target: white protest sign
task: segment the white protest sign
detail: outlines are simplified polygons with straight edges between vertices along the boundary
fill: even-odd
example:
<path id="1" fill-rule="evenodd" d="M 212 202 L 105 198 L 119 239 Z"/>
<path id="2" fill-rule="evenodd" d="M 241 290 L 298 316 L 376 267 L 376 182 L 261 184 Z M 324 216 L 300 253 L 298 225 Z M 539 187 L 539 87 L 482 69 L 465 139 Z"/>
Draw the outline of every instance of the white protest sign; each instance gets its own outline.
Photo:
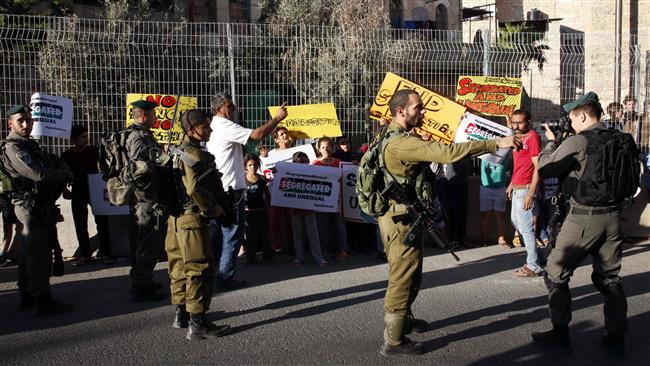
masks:
<path id="1" fill-rule="evenodd" d="M 363 213 L 359 207 L 358 198 L 356 190 L 356 185 L 358 166 L 353 164 L 346 163 L 342 163 L 342 178 L 341 182 L 342 210 L 342 214 L 345 220 L 350 221 L 366 223 L 370 222 L 372 223 L 376 222 L 374 218 Z"/>
<path id="2" fill-rule="evenodd" d="M 108 199 L 108 194 L 105 181 L 102 178 L 102 174 L 88 174 L 88 179 L 90 194 L 90 202 L 93 214 L 96 215 L 129 215 L 129 206 L 115 206 L 110 203 Z"/>
<path id="3" fill-rule="evenodd" d="M 456 131 L 454 142 L 462 142 L 475 141 L 492 140 L 503 137 L 508 136 L 512 134 L 512 130 L 507 127 L 470 113 L 465 113 L 457 130 Z M 484 154 L 478 157 L 487 161 L 497 163 L 501 163 L 504 158 L 510 149 L 498 149 L 496 153 L 492 154 Z"/>
<path id="4" fill-rule="evenodd" d="M 34 93 L 31 98 L 30 107 L 32 110 L 32 116 L 34 120 L 34 124 L 32 132 L 32 136 L 46 136 L 70 139 L 72 120 L 72 99 L 54 96 L 42 93 Z"/>
<path id="5" fill-rule="evenodd" d="M 278 162 L 279 163 L 275 166 L 277 170 L 274 177 L 274 183 L 272 186 L 271 205 L 275 206 L 304 209 L 322 212 L 338 212 L 340 188 L 341 169 L 337 168 L 294 163 Z"/>
<path id="6" fill-rule="evenodd" d="M 278 162 L 291 162 L 293 154 L 297 152 L 304 152 L 308 157 L 310 162 L 314 161 L 317 157 L 311 144 L 306 144 L 299 146 L 279 151 L 277 150 L 271 150 L 268 157 L 260 157 L 261 163 L 260 169 L 263 175 L 268 179 L 273 179 L 273 175 L 272 170 Z"/>

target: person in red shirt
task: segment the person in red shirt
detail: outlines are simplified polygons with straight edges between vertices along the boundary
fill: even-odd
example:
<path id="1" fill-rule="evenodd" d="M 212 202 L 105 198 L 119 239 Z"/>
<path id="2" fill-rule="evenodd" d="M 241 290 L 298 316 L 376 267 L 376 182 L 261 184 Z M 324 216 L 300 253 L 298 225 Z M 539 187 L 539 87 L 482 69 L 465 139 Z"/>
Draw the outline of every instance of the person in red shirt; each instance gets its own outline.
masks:
<path id="1" fill-rule="evenodd" d="M 328 247 L 324 248 L 327 253 L 337 252 L 335 259 L 338 261 L 344 261 L 348 255 L 347 233 L 341 212 L 330 213 L 318 212 L 316 215 L 318 224 L 320 240 L 323 245 Z M 332 155 L 334 145 L 332 139 L 326 136 L 319 139 L 317 144 L 317 148 L 320 158 L 312 162 L 313 165 L 327 166 L 341 168 L 341 161 Z"/>
<path id="2" fill-rule="evenodd" d="M 533 209 L 535 205 L 537 188 L 540 180 L 537 169 L 538 165 L 538 156 L 541 151 L 541 141 L 539 135 L 531 129 L 529 113 L 522 110 L 515 110 L 509 119 L 515 132 L 523 135 L 521 148 L 513 151 L 514 168 L 511 181 L 506 191 L 508 199 L 512 200 L 511 217 L 512 223 L 523 239 L 527 252 L 526 265 L 514 272 L 514 276 L 525 277 L 533 277 L 541 275 L 542 271 L 539 261 L 535 237 L 535 231 L 533 215 Z"/>

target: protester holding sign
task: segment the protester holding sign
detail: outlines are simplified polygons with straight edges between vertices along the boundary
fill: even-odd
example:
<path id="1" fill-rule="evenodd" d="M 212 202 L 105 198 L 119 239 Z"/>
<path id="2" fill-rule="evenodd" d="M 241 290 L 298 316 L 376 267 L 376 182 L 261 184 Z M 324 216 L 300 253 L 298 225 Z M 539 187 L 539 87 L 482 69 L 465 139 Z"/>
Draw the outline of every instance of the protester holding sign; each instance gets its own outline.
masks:
<path id="1" fill-rule="evenodd" d="M 284 250 L 292 246 L 291 237 L 292 230 L 291 228 L 288 209 L 284 207 L 271 206 L 269 210 L 269 225 L 274 229 L 270 233 L 271 247 L 277 251 Z M 269 152 L 267 157 L 277 154 L 277 152 L 286 150 L 292 147 L 294 143 L 293 139 L 289 136 L 289 132 L 287 128 L 282 126 L 277 126 L 272 133 L 276 147 Z M 269 179 L 272 179 L 272 174 L 269 173 Z"/>
<path id="2" fill-rule="evenodd" d="M 92 252 L 90 248 L 90 241 L 88 231 L 88 207 L 90 200 L 88 174 L 94 174 L 99 173 L 99 150 L 94 146 L 89 144 L 88 129 L 81 125 L 74 125 L 71 129 L 70 139 L 74 146 L 63 152 L 62 157 L 74 174 L 74 181 L 71 186 L 71 192 L 65 190 L 64 195 L 70 194 L 72 211 L 75 230 L 79 246 L 79 257 L 72 262 L 73 265 L 83 265 L 91 259 Z M 99 250 L 96 258 L 104 264 L 110 264 L 114 262 L 110 255 L 110 230 L 108 216 L 95 215 L 94 219 L 96 224 L 99 243 Z"/>
<path id="3" fill-rule="evenodd" d="M 347 234 L 342 216 L 340 211 L 331 213 L 327 212 L 320 212 L 316 213 L 321 243 L 327 246 L 326 253 L 336 252 L 335 260 L 340 261 L 344 261 L 348 255 L 348 245 Z M 320 157 L 311 163 L 314 165 L 321 166 L 327 166 L 337 168 L 341 168 L 341 161 L 331 156 L 333 149 L 333 142 L 331 138 L 325 136 L 320 138 L 317 143 L 317 147 Z"/>
<path id="4" fill-rule="evenodd" d="M 291 208 L 290 215 L 292 226 L 293 240 L 296 257 L 293 263 L 295 267 L 304 264 L 304 242 L 305 236 L 309 244 L 312 255 L 316 261 L 322 267 L 329 265 L 322 254 L 321 243 L 319 236 L 318 227 L 314 211 L 303 209 Z M 309 158 L 304 152 L 296 152 L 293 157 L 293 162 L 301 164 L 309 164 Z"/>
<path id="5" fill-rule="evenodd" d="M 272 134 L 274 141 L 276 147 L 269 152 L 269 155 L 277 151 L 281 151 L 290 148 L 294 145 L 294 141 L 291 137 L 287 128 L 283 126 L 279 126 L 273 130 Z"/>

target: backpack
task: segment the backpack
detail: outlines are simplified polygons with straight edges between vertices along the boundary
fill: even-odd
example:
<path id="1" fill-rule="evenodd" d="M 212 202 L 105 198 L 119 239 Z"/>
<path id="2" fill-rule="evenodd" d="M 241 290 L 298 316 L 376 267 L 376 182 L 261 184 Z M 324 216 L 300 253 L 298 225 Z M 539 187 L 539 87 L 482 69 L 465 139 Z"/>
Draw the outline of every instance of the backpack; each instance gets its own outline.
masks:
<path id="1" fill-rule="evenodd" d="M 117 206 L 122 206 L 130 204 L 134 195 L 133 179 L 129 175 L 129 169 L 125 169 L 129 162 L 126 147 L 126 142 L 131 129 L 125 129 L 102 137 L 100 141 L 100 156 L 99 158 L 103 173 L 103 178 L 107 183 L 108 198 L 111 204 Z"/>
<path id="2" fill-rule="evenodd" d="M 14 191 L 15 191 L 14 183 L 12 178 L 6 171 L 3 163 L 1 158 L 0 160 L 0 195 L 6 195 Z M 4 150 L 6 142 L 6 140 L 0 140 L 0 154 L 4 154 Z"/>
<path id="3" fill-rule="evenodd" d="M 388 126 L 384 126 L 379 132 L 361 159 L 357 173 L 356 191 L 358 198 L 359 206 L 364 213 L 374 217 L 379 217 L 386 213 L 389 207 L 389 199 L 382 194 L 387 185 L 392 181 L 397 179 L 389 173 L 385 175 L 385 165 L 383 153 L 386 145 L 391 139 L 399 135 L 398 131 L 389 131 Z"/>
<path id="4" fill-rule="evenodd" d="M 641 172 L 639 154 L 635 141 L 630 134 L 611 129 L 592 129 L 579 133 L 587 138 L 587 161 L 584 172 L 577 184 L 573 193 L 573 197 L 578 203 L 588 206 L 610 206 L 619 204 L 624 200 L 634 195 L 639 187 L 639 179 Z"/>

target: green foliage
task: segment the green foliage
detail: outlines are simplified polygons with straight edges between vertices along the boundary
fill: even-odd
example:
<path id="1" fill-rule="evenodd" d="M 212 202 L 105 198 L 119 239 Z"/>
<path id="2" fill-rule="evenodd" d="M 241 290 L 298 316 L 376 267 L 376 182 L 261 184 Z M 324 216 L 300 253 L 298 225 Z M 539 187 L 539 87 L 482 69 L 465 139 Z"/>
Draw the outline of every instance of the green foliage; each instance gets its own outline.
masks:
<path id="1" fill-rule="evenodd" d="M 284 39 L 279 55 L 282 64 L 280 69 L 287 70 L 286 77 L 296 91 L 302 103 L 334 102 L 343 114 L 342 120 L 363 120 L 366 116 L 348 116 L 344 114 L 362 111 L 366 100 L 357 96 L 374 94 L 376 70 L 385 70 L 384 61 L 389 50 L 388 39 L 389 22 L 381 4 L 373 0 L 346 1 L 342 0 L 264 0 L 260 2 L 262 10 L 261 21 L 269 23 L 272 36 Z"/>
<path id="2" fill-rule="evenodd" d="M 499 29 L 499 37 L 497 41 L 497 45 L 502 48 L 511 50 L 519 59 L 522 68 L 526 68 L 533 61 L 535 61 L 539 70 L 543 72 L 543 67 L 547 60 L 543 52 L 549 49 L 545 39 L 543 32 L 525 32 L 526 28 L 522 25 L 514 25 L 510 23 L 505 23 L 505 27 Z"/>

